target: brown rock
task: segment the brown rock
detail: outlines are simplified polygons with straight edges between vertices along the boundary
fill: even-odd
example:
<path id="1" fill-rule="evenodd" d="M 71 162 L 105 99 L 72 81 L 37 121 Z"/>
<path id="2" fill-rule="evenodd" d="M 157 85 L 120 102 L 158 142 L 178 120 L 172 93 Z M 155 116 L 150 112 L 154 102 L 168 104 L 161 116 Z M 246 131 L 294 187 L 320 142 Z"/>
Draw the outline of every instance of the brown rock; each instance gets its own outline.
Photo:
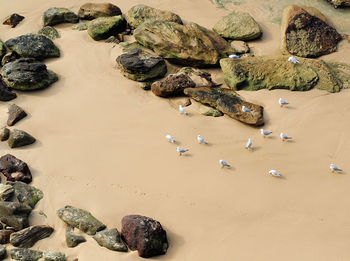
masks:
<path id="1" fill-rule="evenodd" d="M 0 130 L 0 139 L 1 141 L 5 141 L 9 138 L 10 132 L 11 131 L 7 128 L 5 127 L 1 129 Z"/>
<path id="2" fill-rule="evenodd" d="M 1 75 L 0 78 L 0 101 L 9 101 L 16 98 L 17 96 L 16 94 L 11 91 L 11 90 L 5 83 L 2 79 Z"/>
<path id="3" fill-rule="evenodd" d="M 184 89 L 189 88 L 195 87 L 195 83 L 185 74 L 171 74 L 162 80 L 154 82 L 151 87 L 152 92 L 156 95 L 162 97 L 167 97 L 183 95 L 184 93 L 183 94 Z"/>
<path id="4" fill-rule="evenodd" d="M 87 242 L 86 241 L 86 240 L 83 236 L 77 235 L 73 233 L 74 229 L 74 227 L 67 225 L 66 231 L 65 235 L 66 241 L 67 246 L 71 248 L 75 247 L 81 243 Z"/>
<path id="5" fill-rule="evenodd" d="M 30 183 L 32 180 L 32 176 L 29 168 L 27 164 L 21 160 L 10 154 L 9 154 L 2 156 L 0 159 L 0 172 L 6 177 L 8 181 L 21 181 L 25 183 Z"/>
<path id="6" fill-rule="evenodd" d="M 186 107 L 190 106 L 192 104 L 191 99 L 187 99 L 183 102 L 183 106 Z"/>
<path id="7" fill-rule="evenodd" d="M 27 115 L 27 113 L 20 107 L 15 104 L 13 104 L 9 107 L 8 112 L 9 116 L 8 117 L 7 124 L 8 126 L 12 126 L 20 120 L 26 117 Z"/>
<path id="8" fill-rule="evenodd" d="M 3 22 L 4 25 L 9 25 L 13 28 L 17 26 L 24 18 L 25 17 L 18 14 L 14 13 Z"/>
<path id="9" fill-rule="evenodd" d="M 32 226 L 11 234 L 10 238 L 10 242 L 13 246 L 23 248 L 29 248 L 33 246 L 36 242 L 40 240 L 48 237 L 52 234 L 54 230 L 52 227 L 44 225 L 41 225 L 37 226 Z"/>
<path id="10" fill-rule="evenodd" d="M 0 230 L 0 244 L 5 244 L 9 243 L 10 237 L 11 234 L 15 232 L 12 230 L 6 229 L 2 229 L 4 230 Z"/>
<path id="11" fill-rule="evenodd" d="M 80 19 L 92 20 L 99 17 L 116 16 L 121 15 L 122 13 L 119 7 L 116 6 L 110 3 L 87 3 L 83 5 L 82 5 L 79 10 L 78 15 Z"/>

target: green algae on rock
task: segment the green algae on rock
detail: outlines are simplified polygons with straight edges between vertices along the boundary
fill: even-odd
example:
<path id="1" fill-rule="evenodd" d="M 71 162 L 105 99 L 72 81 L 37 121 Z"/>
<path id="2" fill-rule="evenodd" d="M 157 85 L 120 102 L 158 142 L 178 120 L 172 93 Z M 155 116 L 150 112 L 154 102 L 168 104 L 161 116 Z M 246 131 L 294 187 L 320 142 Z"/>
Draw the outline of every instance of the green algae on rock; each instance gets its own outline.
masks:
<path id="1" fill-rule="evenodd" d="M 220 111 L 211 107 L 203 105 L 201 105 L 199 109 L 200 113 L 203 115 L 207 116 L 218 117 L 223 116 L 223 113 Z"/>
<path id="2" fill-rule="evenodd" d="M 81 22 L 72 26 L 72 30 L 83 31 L 88 30 L 88 26 L 90 22 L 90 21 L 88 22 Z"/>
<path id="3" fill-rule="evenodd" d="M 43 18 L 43 22 L 44 26 L 46 26 L 50 25 L 50 26 L 59 24 L 64 23 L 77 23 L 79 19 L 77 15 L 73 12 L 70 10 L 66 8 L 62 8 L 52 7 L 54 8 L 50 8 L 44 12 Z"/>
<path id="4" fill-rule="evenodd" d="M 29 226 L 29 221 L 28 219 L 32 209 L 31 207 L 25 204 L 20 203 L 16 202 L 0 202 L 0 221 L 5 224 L 13 228 L 17 231 L 21 230 Z"/>
<path id="5" fill-rule="evenodd" d="M 121 236 L 117 229 L 113 227 L 113 229 L 104 230 L 96 233 L 93 237 L 99 245 L 106 248 L 110 250 L 123 252 L 127 252 L 128 248 L 125 243 L 121 240 Z"/>
<path id="6" fill-rule="evenodd" d="M 34 208 L 37 203 L 43 198 L 43 192 L 40 190 L 34 187 L 23 182 L 18 181 L 16 182 L 12 182 L 8 181 L 7 183 L 6 181 L 6 185 L 10 185 L 13 187 L 15 196 L 17 198 L 18 202 L 25 204 L 31 207 L 32 208 Z"/>
<path id="7" fill-rule="evenodd" d="M 50 26 L 46 26 L 42 28 L 38 31 L 38 34 L 43 35 L 52 40 L 55 40 L 56 38 L 60 38 L 60 36 L 57 30 L 53 27 Z"/>
<path id="8" fill-rule="evenodd" d="M 106 39 L 111 36 L 117 34 L 121 32 L 125 29 L 126 24 L 125 19 L 121 16 L 114 16 L 112 17 L 103 17 L 97 18 L 91 21 L 88 26 L 88 33 L 90 37 L 97 41 L 100 40 Z"/>

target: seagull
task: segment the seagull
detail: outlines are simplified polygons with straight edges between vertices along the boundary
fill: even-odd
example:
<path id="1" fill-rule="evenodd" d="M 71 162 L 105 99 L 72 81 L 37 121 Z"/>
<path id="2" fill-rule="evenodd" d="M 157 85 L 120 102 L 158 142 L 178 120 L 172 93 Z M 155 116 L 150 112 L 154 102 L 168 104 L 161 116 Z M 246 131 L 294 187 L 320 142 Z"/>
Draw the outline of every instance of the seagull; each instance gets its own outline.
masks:
<path id="1" fill-rule="evenodd" d="M 176 143 L 175 142 L 174 138 L 170 135 L 169 134 L 165 136 L 168 141 L 172 143 Z"/>
<path id="2" fill-rule="evenodd" d="M 252 141 L 251 138 L 249 138 L 245 148 L 248 150 L 251 149 L 252 145 Z"/>
<path id="3" fill-rule="evenodd" d="M 230 56 L 229 54 L 229 58 L 234 59 L 238 59 L 241 57 L 235 54 L 231 54 Z"/>
<path id="4" fill-rule="evenodd" d="M 200 144 L 203 143 L 203 144 L 207 144 L 207 142 L 199 135 L 197 135 L 197 139 Z"/>
<path id="5" fill-rule="evenodd" d="M 182 105 L 179 105 L 179 109 L 180 113 L 185 114 L 183 115 L 187 115 L 187 113 L 185 109 Z"/>
<path id="6" fill-rule="evenodd" d="M 281 108 L 285 105 L 287 105 L 290 104 L 281 98 L 279 98 L 279 103 Z"/>
<path id="7" fill-rule="evenodd" d="M 275 177 L 281 177 L 281 175 L 275 170 L 271 170 L 270 169 L 269 174 Z"/>
<path id="8" fill-rule="evenodd" d="M 291 55 L 288 59 L 288 62 L 292 62 L 294 64 L 298 64 L 299 62 L 299 61 L 296 57 L 292 56 Z"/>
<path id="9" fill-rule="evenodd" d="M 260 131 L 264 138 L 272 133 L 273 132 L 266 131 L 268 130 L 260 129 Z"/>
<path id="10" fill-rule="evenodd" d="M 337 167 L 337 166 L 332 163 L 330 164 L 330 168 L 332 172 L 332 173 L 337 172 L 343 171 Z"/>
<path id="11" fill-rule="evenodd" d="M 293 138 L 291 137 L 289 137 L 283 133 L 282 134 L 281 132 L 280 137 L 282 140 L 283 141 L 288 140 Z"/>
<path id="12" fill-rule="evenodd" d="M 253 111 L 243 105 L 242 107 L 242 111 L 245 112 L 251 112 Z"/>
<path id="13" fill-rule="evenodd" d="M 180 157 L 183 153 L 184 153 L 190 150 L 186 149 L 184 149 L 180 147 L 177 147 L 176 149 L 179 154 Z"/>
<path id="14" fill-rule="evenodd" d="M 230 166 L 227 162 L 223 160 L 219 160 L 219 162 L 222 166 L 222 168 L 226 167 L 230 167 Z"/>

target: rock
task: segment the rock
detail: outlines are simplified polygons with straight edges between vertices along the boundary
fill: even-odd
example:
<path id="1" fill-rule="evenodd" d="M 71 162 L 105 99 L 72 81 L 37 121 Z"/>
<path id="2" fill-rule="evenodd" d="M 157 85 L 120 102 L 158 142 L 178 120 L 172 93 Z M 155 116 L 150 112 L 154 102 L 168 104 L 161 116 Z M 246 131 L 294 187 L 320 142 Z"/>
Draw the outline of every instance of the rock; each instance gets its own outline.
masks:
<path id="1" fill-rule="evenodd" d="M 328 25 L 325 18 L 317 9 L 309 7 L 302 8 L 298 6 L 293 5 L 285 8 L 282 21 L 282 33 L 281 48 L 283 53 L 288 53 L 302 57 L 318 57 L 322 55 L 331 53 L 336 51 L 338 42 L 342 39 L 341 35 L 332 27 Z"/>
<path id="2" fill-rule="evenodd" d="M 23 248 L 29 248 L 31 247 L 38 241 L 48 237 L 52 234 L 54 230 L 52 227 L 44 225 L 39 225 L 41 226 L 32 226 L 11 234 L 10 238 L 10 242 L 13 246 Z"/>
<path id="3" fill-rule="evenodd" d="M 156 21 L 146 21 L 134 31 L 134 36 L 137 41 L 144 46 L 154 51 L 155 53 L 172 62 L 184 65 L 195 66 L 210 66 L 217 65 L 220 59 L 226 57 L 235 52 L 228 43 L 216 33 L 194 23 L 189 23 L 185 26 L 177 23 L 164 21 L 154 20 Z"/>
<path id="4" fill-rule="evenodd" d="M 176 73 L 180 74 L 183 73 L 185 74 L 195 83 L 196 87 L 216 87 L 220 85 L 214 82 L 211 77 L 211 74 L 207 72 L 195 68 L 189 67 L 183 67 Z"/>
<path id="5" fill-rule="evenodd" d="M 208 106 L 202 105 L 201 105 L 199 109 L 201 114 L 206 116 L 210 116 L 217 117 L 223 116 L 223 113 L 220 111 Z"/>
<path id="6" fill-rule="evenodd" d="M 275 89 L 288 89 L 294 91 L 304 91 L 309 90 L 315 87 L 321 89 L 331 92 L 337 92 L 342 88 L 341 84 L 330 67 L 324 62 L 320 60 L 300 58 L 300 63 L 295 65 L 288 61 L 288 56 L 267 56 L 263 57 L 253 57 L 241 59 L 222 59 L 220 62 L 221 67 L 224 74 L 224 78 L 229 87 L 235 90 L 257 90 L 265 88 L 270 90 Z"/>
<path id="7" fill-rule="evenodd" d="M 153 81 L 148 81 L 146 82 L 141 82 L 140 84 L 140 88 L 146 91 L 151 90 L 151 86 L 153 83 Z"/>
<path id="8" fill-rule="evenodd" d="M 6 184 L 12 186 L 14 190 L 15 194 L 15 196 L 19 202 L 28 205 L 29 205 L 33 210 L 35 206 L 43 197 L 43 192 L 40 190 L 36 188 L 25 183 L 19 181 L 15 182 L 9 182 L 9 180 Z"/>
<path id="9" fill-rule="evenodd" d="M 6 47 L 4 43 L 0 40 L 0 59 L 2 59 L 2 58 L 6 53 Z"/>
<path id="10" fill-rule="evenodd" d="M 74 228 L 68 225 L 66 229 L 66 233 L 65 235 L 66 239 L 66 243 L 68 247 L 72 248 L 75 247 L 81 243 L 87 242 L 86 241 L 86 240 L 83 236 L 77 235 L 76 236 L 73 232 Z"/>
<path id="11" fill-rule="evenodd" d="M 43 253 L 43 261 L 66 261 L 66 257 L 64 253 L 60 252 L 48 251 Z"/>
<path id="12" fill-rule="evenodd" d="M 111 36 L 104 41 L 107 43 L 112 43 L 119 44 L 120 42 L 120 40 L 115 36 Z"/>
<path id="13" fill-rule="evenodd" d="M 162 57 L 151 54 L 140 49 L 134 49 L 129 52 L 123 54 L 117 57 L 117 66 L 121 71 L 124 76 L 132 80 L 137 81 L 147 81 L 151 79 L 163 77 L 167 72 L 167 68 L 164 60 Z"/>
<path id="14" fill-rule="evenodd" d="M 0 201 L 8 201 L 12 196 L 14 192 L 14 188 L 10 185 L 1 184 L 0 182 Z"/>
<path id="15" fill-rule="evenodd" d="M 8 226 L 11 227 L 17 231 L 21 230 L 29 226 L 29 224 L 28 217 L 32 210 L 29 206 L 21 203 L 15 202 L 0 202 L 0 221 L 4 223 Z"/>
<path id="16" fill-rule="evenodd" d="M 8 88 L 6 83 L 2 80 L 2 76 L 0 74 L 0 101 L 9 101 L 16 98 L 18 96 L 14 93 Z"/>
<path id="17" fill-rule="evenodd" d="M 186 74 L 183 73 L 179 74 L 171 74 L 162 80 L 154 82 L 151 87 L 152 92 L 156 95 L 162 97 L 169 97 L 183 95 L 183 91 L 187 88 L 191 88 L 195 87 L 195 84 Z"/>
<path id="18" fill-rule="evenodd" d="M 43 253 L 40 251 L 33 250 L 24 248 L 20 249 L 12 249 L 10 250 L 10 254 L 11 258 L 16 260 L 23 261 L 36 261 L 40 259 L 42 257 Z"/>
<path id="19" fill-rule="evenodd" d="M 51 26 L 63 23 L 77 23 L 79 19 L 79 18 L 75 13 L 70 10 L 66 8 L 62 8 L 52 7 L 54 8 L 50 8 L 44 12 L 43 17 L 43 25 L 46 26 Z"/>
<path id="20" fill-rule="evenodd" d="M 59 57 L 60 55 L 60 51 L 50 39 L 42 35 L 36 34 L 26 34 L 18 37 L 9 39 L 5 43 L 8 48 L 16 53 L 22 57 L 26 57 L 35 58 L 41 60 L 41 59 Z"/>
<path id="21" fill-rule="evenodd" d="M 236 54 L 240 54 L 249 53 L 250 49 L 247 43 L 243 41 L 240 41 L 236 40 L 231 42 L 231 47 L 235 50 Z"/>
<path id="22" fill-rule="evenodd" d="M 8 244 L 10 239 L 10 235 L 15 231 L 8 229 L 2 229 L 4 230 L 0 230 L 0 244 Z"/>
<path id="23" fill-rule="evenodd" d="M 63 221 L 69 225 L 79 229 L 84 232 L 90 235 L 94 235 L 97 232 L 102 230 L 106 228 L 106 226 L 101 222 L 94 217 L 90 212 L 77 208 L 70 206 L 65 206 L 65 207 L 58 210 L 57 214 Z"/>
<path id="24" fill-rule="evenodd" d="M 10 130 L 8 128 L 4 127 L 0 129 L 0 141 L 5 141 L 9 138 L 10 132 Z"/>
<path id="25" fill-rule="evenodd" d="M 20 181 L 26 183 L 30 183 L 32 180 L 32 176 L 29 168 L 27 164 L 21 160 L 10 154 L 6 154 L 0 158 L 0 172 L 6 177 L 8 181 Z"/>
<path id="26" fill-rule="evenodd" d="M 46 26 L 42 28 L 38 31 L 38 34 L 43 35 L 48 38 L 52 40 L 55 40 L 56 38 L 60 38 L 60 36 L 57 30 L 53 27 L 49 26 Z"/>
<path id="27" fill-rule="evenodd" d="M 1 65 L 3 66 L 8 63 L 11 62 L 15 61 L 15 60 L 20 58 L 20 56 L 16 53 L 12 51 L 10 51 L 10 52 L 3 56 L 2 60 L 1 61 Z"/>
<path id="28" fill-rule="evenodd" d="M 191 105 L 192 103 L 190 99 L 187 99 L 181 104 L 185 107 L 187 107 Z"/>
<path id="29" fill-rule="evenodd" d="M 152 219 L 144 216 L 136 215 L 125 216 L 122 220 L 122 236 L 131 251 L 138 250 L 139 256 L 144 257 L 150 257 L 165 254 L 168 248 L 168 243 L 167 239 L 166 232 L 158 221 Z"/>
<path id="30" fill-rule="evenodd" d="M 96 233 L 93 237 L 99 245 L 108 249 L 115 251 L 127 252 L 129 250 L 128 249 L 125 243 L 121 240 L 121 236 L 116 228 L 112 229 L 110 229 L 101 231 Z"/>
<path id="31" fill-rule="evenodd" d="M 262 36 L 262 32 L 258 24 L 250 14 L 245 12 L 233 11 L 228 15 L 223 17 L 214 25 L 213 30 L 217 33 L 222 37 L 227 39 L 238 40 L 243 40 L 245 41 L 250 40 L 254 40 L 259 38 Z"/>
<path id="32" fill-rule="evenodd" d="M 8 144 L 10 148 L 15 148 L 29 145 L 35 142 L 36 140 L 35 138 L 28 133 L 24 131 L 16 129 L 13 129 L 10 134 L 8 141 Z"/>
<path id="33" fill-rule="evenodd" d="M 184 93 L 200 103 L 213 107 L 234 119 L 253 126 L 260 126 L 264 124 L 263 113 L 263 107 L 261 106 L 244 101 L 242 97 L 232 90 L 223 88 L 213 88 L 204 87 L 200 88 L 189 88 L 184 91 Z M 243 105 L 252 110 L 251 114 L 242 111 L 242 107 Z"/>
<path id="34" fill-rule="evenodd" d="M 1 245 L 0 246 L 0 260 L 1 260 L 5 259 L 7 255 L 5 246 Z"/>
<path id="35" fill-rule="evenodd" d="M 132 43 L 126 42 L 121 42 L 120 45 L 122 47 L 122 51 L 125 53 L 132 51 L 134 49 L 140 49 L 146 51 L 146 52 L 150 50 L 146 48 L 137 42 L 130 42 Z"/>
<path id="36" fill-rule="evenodd" d="M 2 23 L 5 25 L 9 25 L 13 28 L 17 26 L 25 17 L 15 13 L 13 14 Z"/>
<path id="37" fill-rule="evenodd" d="M 120 8 L 110 3 L 87 3 L 83 5 L 82 5 L 79 10 L 78 15 L 80 19 L 92 20 L 101 17 L 106 17 L 117 16 L 122 15 Z"/>
<path id="38" fill-rule="evenodd" d="M 126 25 L 125 19 L 121 16 L 115 16 L 111 17 L 103 17 L 97 18 L 91 21 L 88 26 L 88 33 L 90 37 L 97 41 L 100 40 L 106 39 L 112 35 L 116 35 L 124 30 Z"/>
<path id="39" fill-rule="evenodd" d="M 326 0 L 330 3 L 336 8 L 341 7 L 350 7 L 350 0 Z"/>
<path id="40" fill-rule="evenodd" d="M 34 59 L 30 58 L 23 58 L 7 63 L 2 69 L 2 73 L 3 79 L 11 88 L 24 91 L 28 91 L 41 89 L 46 88 L 58 80 L 57 75 L 53 72 L 47 69 L 46 65 L 42 63 L 38 62 Z"/>
<path id="41" fill-rule="evenodd" d="M 169 11 L 165 11 L 154 8 L 141 4 L 134 6 L 128 11 L 126 15 L 126 19 L 131 28 L 135 29 L 136 28 L 140 25 L 146 21 L 151 20 L 158 20 L 172 22 L 180 24 L 183 24 L 181 18 L 176 14 Z"/>
<path id="42" fill-rule="evenodd" d="M 77 24 L 72 26 L 72 30 L 74 30 L 83 31 L 88 29 L 88 26 L 90 22 L 87 22 L 83 23 L 81 22 Z"/>
<path id="43" fill-rule="evenodd" d="M 8 114 L 9 114 L 8 118 L 7 123 L 8 126 L 12 126 L 19 121 L 27 116 L 27 113 L 20 107 L 15 104 L 12 104 L 8 109 Z"/>

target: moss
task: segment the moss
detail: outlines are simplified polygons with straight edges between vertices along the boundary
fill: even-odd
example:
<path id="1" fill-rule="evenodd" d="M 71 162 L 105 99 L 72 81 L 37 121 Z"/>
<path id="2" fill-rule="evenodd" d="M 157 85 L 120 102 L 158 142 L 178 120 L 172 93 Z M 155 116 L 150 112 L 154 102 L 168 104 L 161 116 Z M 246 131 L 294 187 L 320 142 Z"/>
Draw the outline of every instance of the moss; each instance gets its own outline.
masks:
<path id="1" fill-rule="evenodd" d="M 38 35 L 39 34 L 43 35 L 52 40 L 55 40 L 56 38 L 60 38 L 60 36 L 57 30 L 53 27 L 49 26 L 46 26 L 44 27 L 38 31 Z"/>
<path id="2" fill-rule="evenodd" d="M 332 68 L 333 71 L 336 76 L 342 84 L 342 88 L 345 89 L 350 88 L 350 65 L 343 63 L 335 62 L 331 62 L 327 64 L 330 66 L 328 67 Z"/>
<path id="3" fill-rule="evenodd" d="M 58 78 L 57 74 L 50 70 L 46 70 L 48 71 L 48 73 L 47 77 L 40 80 L 40 81 L 28 83 L 21 83 L 15 82 L 17 83 L 6 81 L 11 88 L 18 90 L 27 91 L 43 89 L 48 87 L 52 84 L 58 80 Z"/>
<path id="4" fill-rule="evenodd" d="M 121 32 L 125 29 L 126 24 L 125 19 L 121 16 L 115 16 L 113 17 L 101 17 L 93 20 L 89 23 L 88 28 L 88 33 L 95 41 L 106 39 L 111 36 L 117 34 Z"/>

